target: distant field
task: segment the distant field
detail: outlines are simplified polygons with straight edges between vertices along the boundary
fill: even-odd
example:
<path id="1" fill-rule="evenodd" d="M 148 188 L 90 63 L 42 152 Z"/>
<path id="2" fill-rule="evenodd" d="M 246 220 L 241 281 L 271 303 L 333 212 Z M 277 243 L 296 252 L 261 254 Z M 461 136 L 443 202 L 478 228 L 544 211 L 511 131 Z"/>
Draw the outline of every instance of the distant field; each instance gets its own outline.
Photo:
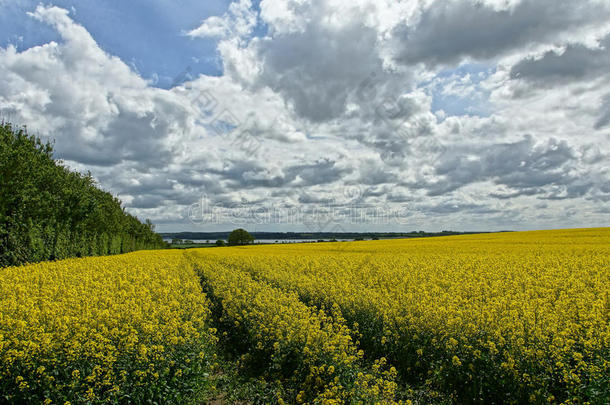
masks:
<path id="1" fill-rule="evenodd" d="M 210 247 L 214 247 L 218 246 L 214 243 L 185 243 L 177 244 L 173 243 L 175 244 L 170 244 L 169 248 L 174 249 L 191 249 L 196 248 Z"/>
<path id="2" fill-rule="evenodd" d="M 174 401 L 182 400 L 193 386 L 205 386 L 190 398 L 217 397 L 260 403 L 501 403 L 609 403 L 610 397 L 610 228 L 585 229 L 453 236 L 421 239 L 273 245 L 143 252 L 108 258 L 79 259 L 0 270 L 0 397 L 19 398 L 97 400 L 150 393 L 170 392 Z M 87 347 L 91 335 L 107 346 Z M 133 302 L 132 312 L 119 302 Z M 112 349 L 112 361 L 101 354 Z M 201 339 L 194 339 L 193 328 L 199 330 Z M 46 376 L 57 376 L 52 384 Z"/>

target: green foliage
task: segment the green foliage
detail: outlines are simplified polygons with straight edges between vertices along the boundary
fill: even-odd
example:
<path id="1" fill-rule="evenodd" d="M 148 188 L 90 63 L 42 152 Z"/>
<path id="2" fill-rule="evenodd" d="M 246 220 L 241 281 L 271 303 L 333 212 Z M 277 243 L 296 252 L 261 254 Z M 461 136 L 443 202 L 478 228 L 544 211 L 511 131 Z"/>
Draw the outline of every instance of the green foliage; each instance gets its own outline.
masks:
<path id="1" fill-rule="evenodd" d="M 244 245 L 252 243 L 254 240 L 253 236 L 245 230 L 241 228 L 232 231 L 228 238 L 228 243 L 230 246 L 239 245 Z"/>
<path id="2" fill-rule="evenodd" d="M 90 174 L 85 175 L 71 171 L 53 158 L 52 145 L 30 135 L 23 129 L 16 130 L 9 124 L 1 123 L 0 128 L 0 267 L 40 261 L 95 255 L 115 254 L 141 249 L 165 248 L 162 238 L 154 232 L 154 227 L 149 220 L 144 224 L 124 211 L 119 200 L 108 193 L 99 189 Z"/>
<path id="3" fill-rule="evenodd" d="M 219 239 L 214 243 L 219 247 L 226 246 L 226 244 L 224 240 L 220 239 Z"/>

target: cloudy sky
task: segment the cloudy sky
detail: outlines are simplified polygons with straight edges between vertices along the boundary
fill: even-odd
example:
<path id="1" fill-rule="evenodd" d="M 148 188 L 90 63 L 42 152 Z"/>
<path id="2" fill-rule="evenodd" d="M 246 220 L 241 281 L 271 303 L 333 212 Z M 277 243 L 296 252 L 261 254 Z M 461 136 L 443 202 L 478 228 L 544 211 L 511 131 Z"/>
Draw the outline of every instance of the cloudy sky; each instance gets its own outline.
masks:
<path id="1" fill-rule="evenodd" d="M 55 142 L 56 156 L 74 169 L 91 172 L 103 188 L 119 196 L 131 213 L 154 221 L 161 231 L 232 229 L 237 223 L 251 230 L 383 231 L 432 230 L 517 230 L 610 225 L 610 3 L 606 0 L 351 0 L 241 0 L 231 3 L 219 0 L 54 1 L 0 0 L 0 116 Z"/>

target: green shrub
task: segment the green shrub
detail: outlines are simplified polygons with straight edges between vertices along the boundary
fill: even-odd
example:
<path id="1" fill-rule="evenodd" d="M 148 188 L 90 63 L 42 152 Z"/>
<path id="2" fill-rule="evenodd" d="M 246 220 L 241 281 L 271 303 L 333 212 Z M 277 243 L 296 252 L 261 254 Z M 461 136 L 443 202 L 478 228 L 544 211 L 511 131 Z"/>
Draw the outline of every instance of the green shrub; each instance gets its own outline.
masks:
<path id="1" fill-rule="evenodd" d="M 143 223 L 124 211 L 119 200 L 110 194 L 99 189 L 90 174 L 82 174 L 71 171 L 53 158 L 53 148 L 36 137 L 28 135 L 24 129 L 15 129 L 9 124 L 1 123 L 0 128 L 0 267 L 52 259 L 61 259 L 76 256 L 123 253 L 142 248 L 164 248 L 165 244 L 160 236 L 154 232 L 154 227 L 150 221 Z"/>

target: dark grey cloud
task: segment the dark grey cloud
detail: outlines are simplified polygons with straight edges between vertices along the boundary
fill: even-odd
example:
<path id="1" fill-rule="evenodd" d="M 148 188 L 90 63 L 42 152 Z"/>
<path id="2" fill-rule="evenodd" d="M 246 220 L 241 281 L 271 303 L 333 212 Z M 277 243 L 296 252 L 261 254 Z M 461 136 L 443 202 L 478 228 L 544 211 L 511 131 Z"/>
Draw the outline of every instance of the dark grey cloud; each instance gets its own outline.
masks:
<path id="1" fill-rule="evenodd" d="M 145 193 L 150 190 L 157 192 L 171 190 L 174 186 L 166 173 L 159 172 L 154 174 L 144 174 L 132 168 L 125 168 L 125 170 L 118 169 L 112 170 L 100 178 L 103 182 L 112 186 L 113 188 L 120 189 L 122 193 L 131 194 Z M 136 180 L 135 175 L 138 175 Z"/>
<path id="2" fill-rule="evenodd" d="M 561 185 L 557 186 L 551 188 L 550 192 L 545 195 L 538 196 L 541 199 L 554 200 L 558 200 L 571 199 L 581 197 L 585 195 L 594 187 L 594 183 L 590 181 L 579 179 L 575 179 L 572 184 Z"/>
<path id="3" fill-rule="evenodd" d="M 298 176 L 301 179 L 298 183 L 299 186 L 308 186 L 332 183 L 340 179 L 353 170 L 349 167 L 340 167 L 335 161 L 328 159 L 323 159 L 311 164 L 297 165 L 286 167 L 286 173 L 288 174 L 288 178 L 294 179 Z"/>
<path id="4" fill-rule="evenodd" d="M 532 136 L 527 135 L 519 142 L 491 144 L 485 147 L 473 146 L 463 147 L 447 150 L 435 168 L 438 179 L 434 181 L 423 181 L 407 183 L 412 188 L 425 188 L 429 196 L 439 196 L 456 190 L 468 184 L 489 180 L 496 184 L 508 187 L 518 193 L 511 196 L 524 195 L 532 195 L 534 191 L 548 185 L 568 185 L 575 181 L 574 176 L 569 172 L 577 160 L 575 151 L 564 141 L 549 139 L 546 143 L 536 144 Z"/>
<path id="5" fill-rule="evenodd" d="M 409 193 L 402 190 L 398 191 L 391 191 L 386 194 L 386 201 L 390 203 L 410 203 L 414 201 L 414 193 Z"/>
<path id="6" fill-rule="evenodd" d="M 99 135 L 95 139 L 89 140 L 79 132 L 79 128 L 74 128 L 72 132 L 66 127 L 62 129 L 68 132 L 61 134 L 61 142 L 57 143 L 57 154 L 59 158 L 75 161 L 87 165 L 98 165 L 105 166 L 114 165 L 123 161 L 138 161 L 145 167 L 164 167 L 173 159 L 169 148 L 163 143 L 169 131 L 170 123 L 164 120 L 159 120 L 152 112 L 141 116 L 135 113 L 125 111 L 118 114 L 115 118 L 110 120 L 106 129 L 99 131 Z"/>
<path id="7" fill-rule="evenodd" d="M 361 185 L 357 185 L 355 190 L 359 190 L 352 194 L 356 194 L 356 198 L 360 194 L 364 198 L 372 198 L 385 196 L 387 194 L 391 191 L 391 187 L 384 185 L 372 185 L 364 187 L 360 186 Z"/>
<path id="8" fill-rule="evenodd" d="M 126 205 L 133 208 L 141 208 L 145 209 L 152 208 L 156 208 L 160 206 L 164 201 L 163 197 L 157 194 L 139 194 L 141 195 L 136 195 L 132 201 Z"/>
<path id="9" fill-rule="evenodd" d="M 510 78 L 514 80 L 525 80 L 531 85 L 547 89 L 564 85 L 569 83 L 578 82 L 586 83 L 602 77 L 609 77 L 610 57 L 610 34 L 602 38 L 598 46 L 593 48 L 578 44 L 568 44 L 562 52 L 551 51 L 547 52 L 540 58 L 528 58 L 521 61 L 512 67 L 510 73 Z M 610 125 L 610 93 L 601 99 L 597 118 L 594 124 L 594 129 L 600 129 Z"/>
<path id="10" fill-rule="evenodd" d="M 325 205 L 331 203 L 332 199 L 327 196 L 329 195 L 317 195 L 312 193 L 302 192 L 297 199 L 300 204 L 321 204 Z"/>
<path id="11" fill-rule="evenodd" d="M 218 176 L 221 180 L 228 180 L 228 187 L 235 190 L 244 188 L 265 187 L 282 187 L 293 179 L 287 179 L 283 172 L 271 172 L 263 163 L 252 160 L 236 160 L 232 159 L 225 163 L 223 169 L 210 168 L 207 172 Z"/>
<path id="12" fill-rule="evenodd" d="M 230 180 L 230 187 L 234 189 L 264 187 L 268 188 L 291 187 L 304 187 L 331 183 L 341 179 L 346 174 L 353 170 L 349 167 L 339 167 L 335 161 L 328 159 L 322 159 L 313 163 L 290 165 L 272 170 L 262 162 L 239 160 L 233 160 L 227 163 L 226 167 L 221 170 L 211 168 L 208 172 L 216 174 L 222 179 Z"/>
<path id="13" fill-rule="evenodd" d="M 461 0 L 452 2 L 437 1 L 424 10 L 418 24 L 414 26 L 400 25 L 394 31 L 396 52 L 395 57 L 399 62 L 410 65 L 422 62 L 432 66 L 441 64 L 448 65 L 458 64 L 464 58 L 487 60 L 530 44 L 553 43 L 558 34 L 606 21 L 610 16 L 610 5 L 595 1 L 549 0 L 522 0 L 507 10 L 498 10 L 491 5 L 478 1 Z"/>
<path id="14" fill-rule="evenodd" d="M 600 208 L 595 212 L 602 214 L 610 214 L 610 206 L 606 207 L 602 207 Z"/>
<path id="15" fill-rule="evenodd" d="M 533 137 L 527 134 L 521 142 L 497 144 L 486 150 L 483 156 L 484 173 L 488 176 L 497 178 L 497 183 L 516 188 L 541 186 L 552 183 L 559 183 L 572 180 L 568 174 L 566 164 L 576 160 L 576 153 L 565 141 L 552 138 L 545 143 L 536 145 Z"/>
<path id="16" fill-rule="evenodd" d="M 394 183 L 398 181 L 398 177 L 395 171 L 394 173 L 389 166 L 379 164 L 379 162 L 370 161 L 363 164 L 359 167 L 360 178 L 359 179 L 360 184 L 370 186 L 380 185 L 390 183 Z"/>
<path id="17" fill-rule="evenodd" d="M 236 33 L 228 39 L 224 37 L 219 46 L 226 72 L 254 91 L 268 87 L 281 96 L 289 109 L 298 117 L 314 123 L 328 122 L 350 113 L 346 108 L 351 103 L 361 107 L 355 113 L 368 119 L 375 119 L 374 109 L 388 96 L 392 98 L 413 88 L 412 73 L 405 70 L 399 72 L 388 67 L 381 48 L 378 27 L 369 21 L 376 8 L 373 4 L 350 5 L 342 12 L 337 11 L 337 5 L 323 0 L 316 0 L 301 2 L 285 2 L 273 0 L 262 2 L 259 18 L 268 26 L 267 36 L 252 39 Z M 244 50 L 259 63 L 254 70 L 250 64 L 244 71 L 244 59 L 233 57 Z M 199 35 L 194 31 L 192 35 Z"/>
<path id="18" fill-rule="evenodd" d="M 377 77 L 383 75 L 382 59 L 374 52 L 377 34 L 374 29 L 363 26 L 360 21 L 354 21 L 337 30 L 319 24 L 313 19 L 304 32 L 277 35 L 272 38 L 261 41 L 258 47 L 261 58 L 265 61 L 262 74 L 262 81 L 281 95 L 293 106 L 297 115 L 318 122 L 336 118 L 344 112 L 348 97 L 356 93 L 371 73 L 376 73 Z M 316 20 L 322 16 L 315 15 Z"/>
<path id="19" fill-rule="evenodd" d="M 426 204 L 418 206 L 418 210 L 435 214 L 449 214 L 463 212 L 474 214 L 492 214 L 500 212 L 500 210 L 492 208 L 483 204 L 478 204 L 454 202 L 441 202 L 435 205 Z"/>
<path id="20" fill-rule="evenodd" d="M 497 193 L 493 192 L 489 194 L 490 197 L 509 200 L 517 197 L 524 196 L 534 196 L 539 195 L 544 193 L 544 188 L 525 188 L 520 190 L 506 193 Z"/>
<path id="21" fill-rule="evenodd" d="M 591 201 L 598 203 L 603 203 L 610 202 L 610 172 L 606 169 L 600 173 L 595 178 L 591 180 L 594 184 L 594 186 L 590 193 L 586 198 Z"/>
<path id="22" fill-rule="evenodd" d="M 510 77 L 514 79 L 523 79 L 540 85 L 549 87 L 575 80 L 589 79 L 603 75 L 607 75 L 610 64 L 610 34 L 600 41 L 599 48 L 590 48 L 580 44 L 569 44 L 562 52 L 548 51 L 540 58 L 528 58 L 521 61 L 511 68 Z"/>
<path id="23" fill-rule="evenodd" d="M 601 129 L 607 127 L 610 123 L 610 93 L 603 98 L 601 106 L 599 110 L 599 115 L 597 120 L 594 125 L 595 129 Z"/>

